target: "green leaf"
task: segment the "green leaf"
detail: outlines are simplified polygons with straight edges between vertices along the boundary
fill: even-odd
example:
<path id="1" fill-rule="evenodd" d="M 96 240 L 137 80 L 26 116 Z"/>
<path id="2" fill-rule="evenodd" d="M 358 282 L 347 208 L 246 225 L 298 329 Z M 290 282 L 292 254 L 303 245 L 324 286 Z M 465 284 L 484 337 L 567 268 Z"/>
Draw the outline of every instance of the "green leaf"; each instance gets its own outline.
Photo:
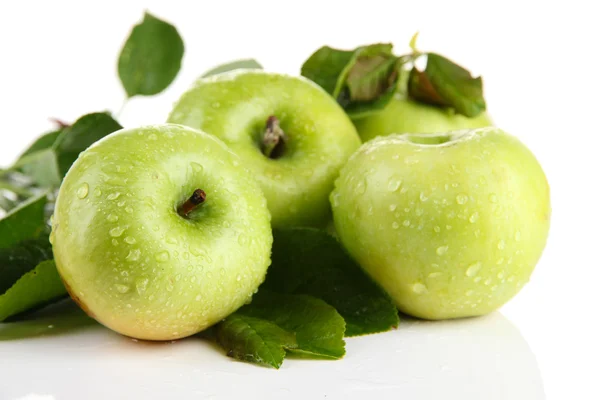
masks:
<path id="1" fill-rule="evenodd" d="M 58 156 L 58 166 L 62 178 L 64 176 L 80 154 L 95 142 L 116 131 L 122 129 L 122 126 L 108 113 L 101 112 L 88 114 L 81 117 L 71 126 L 64 129 L 54 146 L 55 151 Z"/>
<path id="2" fill-rule="evenodd" d="M 118 73 L 128 97 L 139 95 L 153 95 L 159 93 L 168 87 L 175 78 L 179 72 L 184 51 L 184 43 L 178 32 L 174 26 L 151 15 L 146 13 L 142 22 L 134 27 L 121 52 L 118 62 Z"/>
<path id="3" fill-rule="evenodd" d="M 37 151 L 31 152 L 21 157 L 12 168 L 31 178 L 35 184 L 45 188 L 55 188 L 59 186 L 64 176 L 81 152 L 103 137 L 123 127 L 107 113 L 100 112 L 85 115 L 78 119 L 72 126 L 62 129 L 60 134 L 55 140 L 51 147 L 41 148 Z"/>
<path id="4" fill-rule="evenodd" d="M 344 341 L 345 322 L 335 309 L 323 301 L 313 297 L 304 295 L 291 295 L 274 293 L 261 289 L 249 305 L 243 307 L 234 314 L 263 319 L 273 323 L 285 330 L 295 334 L 297 346 L 288 350 L 298 353 L 314 357 L 336 359 L 340 358 L 345 354 Z"/>
<path id="5" fill-rule="evenodd" d="M 211 69 L 203 74 L 201 77 L 203 78 L 239 69 L 263 69 L 262 65 L 253 59 L 242 59 L 223 64 Z"/>
<path id="6" fill-rule="evenodd" d="M 486 110 L 486 103 L 483 94 L 483 86 L 481 77 L 474 78 L 469 71 L 440 55 L 433 53 L 427 53 L 427 63 L 424 72 L 413 66 L 409 79 L 409 95 L 416 100 L 426 103 L 455 109 L 459 113 L 469 117 L 475 117 Z"/>
<path id="7" fill-rule="evenodd" d="M 21 155 L 18 159 L 21 159 L 33 153 L 50 148 L 52 147 L 63 130 L 61 129 L 44 134 L 34 141 Z"/>
<path id="8" fill-rule="evenodd" d="M 351 51 L 335 49 L 325 46 L 316 51 L 302 66 L 301 74 L 318 84 L 334 97 L 352 118 L 359 118 L 382 110 L 392 98 L 398 87 L 399 70 L 402 66 L 402 59 L 392 55 L 392 44 L 374 44 L 366 46 L 361 46 Z"/>
<path id="9" fill-rule="evenodd" d="M 365 274 L 362 270 L 345 252 L 338 242 L 326 232 L 309 228 L 295 228 L 274 230 L 274 240 L 271 265 L 266 279 L 261 288 L 280 293 L 306 294 L 323 300 L 335 308 L 345 320 L 347 337 L 386 331 L 399 324 L 398 312 L 388 295 Z"/>
<path id="10" fill-rule="evenodd" d="M 11 211 L 0 220 L 0 249 L 8 248 L 15 245 L 24 240 L 35 239 L 47 230 L 47 225 L 45 220 L 44 209 L 47 202 L 47 195 L 45 194 L 32 198 Z"/>
<path id="11" fill-rule="evenodd" d="M 62 175 L 59 168 L 56 152 L 55 152 L 54 148 L 48 148 L 28 155 L 18 160 L 13 167 L 14 169 L 19 171 L 31 179 L 37 185 L 46 188 L 57 188 L 60 184 L 62 180 Z"/>
<path id="12" fill-rule="evenodd" d="M 64 297 L 67 293 L 54 264 L 53 260 L 49 260 L 41 263 L 24 275 L 9 289 L 4 294 L 0 295 L 0 322 L 9 317 Z"/>
<path id="13" fill-rule="evenodd" d="M 4 293 L 8 289 L 20 278 L 25 274 L 34 268 L 42 261 L 53 259 L 52 248 L 47 236 L 37 239 L 33 239 L 25 240 L 9 248 L 4 248 L 0 249 L 0 293 Z"/>
<path id="14" fill-rule="evenodd" d="M 218 325 L 216 334 L 218 343 L 227 351 L 228 356 L 241 360 L 276 368 L 280 367 L 285 357 L 285 350 L 297 347 L 295 335 L 266 320 L 252 317 L 236 313 L 230 316 L 224 321 Z"/>
<path id="15" fill-rule="evenodd" d="M 343 74 L 347 72 L 355 55 L 356 50 L 343 50 L 332 48 L 328 46 L 323 46 L 310 56 L 301 67 L 301 75 L 315 82 L 336 99 L 339 95 L 344 83 Z"/>

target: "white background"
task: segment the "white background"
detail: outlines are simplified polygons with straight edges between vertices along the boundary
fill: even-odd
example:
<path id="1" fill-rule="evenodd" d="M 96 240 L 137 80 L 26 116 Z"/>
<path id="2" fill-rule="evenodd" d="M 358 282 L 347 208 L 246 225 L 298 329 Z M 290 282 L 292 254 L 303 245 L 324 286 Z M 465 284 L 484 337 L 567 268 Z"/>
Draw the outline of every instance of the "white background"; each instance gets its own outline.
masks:
<path id="1" fill-rule="evenodd" d="M 600 169 L 600 94 L 599 27 L 592 1 L 388 1 L 168 1 L 99 2 L 31 1 L 0 2 L 0 165 L 8 165 L 35 136 L 51 128 L 48 116 L 72 121 L 86 112 L 119 109 L 125 96 L 115 72 L 118 52 L 132 25 L 141 19 L 144 9 L 177 25 L 187 47 L 182 70 L 174 84 L 159 97 L 134 99 L 125 106 L 121 121 L 126 127 L 163 121 L 180 93 L 201 73 L 216 64 L 244 57 L 256 57 L 268 70 L 295 73 L 312 51 L 325 44 L 346 49 L 373 42 L 392 41 L 398 52 L 408 51 L 407 43 L 414 32 L 420 30 L 419 49 L 440 52 L 484 77 L 488 108 L 498 126 L 520 137 L 535 152 L 550 180 L 553 210 L 551 233 L 545 253 L 528 286 L 500 312 L 483 319 L 449 323 L 405 323 L 395 332 L 348 341 L 348 357 L 338 362 L 286 361 L 282 370 L 273 371 L 232 362 L 209 345 L 187 340 L 169 346 L 151 346 L 130 342 L 98 326 L 25 340 L 0 341 L 0 399 L 185 398 L 252 398 L 260 392 L 263 398 L 362 398 L 371 394 L 382 398 L 541 399 L 597 399 L 600 351 L 598 321 L 600 265 L 600 199 L 598 192 Z"/>

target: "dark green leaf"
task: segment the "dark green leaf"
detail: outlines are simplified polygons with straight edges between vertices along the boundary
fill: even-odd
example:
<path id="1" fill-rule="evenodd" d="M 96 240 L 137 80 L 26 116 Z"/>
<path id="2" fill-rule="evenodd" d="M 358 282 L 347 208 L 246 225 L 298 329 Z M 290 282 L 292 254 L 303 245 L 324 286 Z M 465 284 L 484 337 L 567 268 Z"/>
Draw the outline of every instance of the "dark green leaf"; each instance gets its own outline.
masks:
<path id="1" fill-rule="evenodd" d="M 398 87 L 398 79 L 402 59 L 392 55 L 392 44 L 375 44 L 359 47 L 351 51 L 334 49 L 326 46 L 316 51 L 302 66 L 301 74 L 317 83 L 335 98 L 352 118 L 358 118 L 382 110 L 392 98 Z"/>
<path id="2" fill-rule="evenodd" d="M 425 103 L 454 108 L 459 113 L 469 117 L 475 117 L 487 109 L 484 97 L 481 77 L 474 78 L 469 71 L 461 67 L 443 56 L 433 53 L 427 53 L 427 64 L 424 71 L 420 71 L 415 66 L 412 70 L 409 79 L 409 95 L 415 99 Z"/>
<path id="3" fill-rule="evenodd" d="M 25 274 L 37 266 L 41 262 L 53 258 L 52 249 L 47 236 L 36 239 L 30 239 L 22 241 L 12 247 L 0 249 L 0 293 L 4 293 L 7 290 L 20 278 Z"/>
<path id="4" fill-rule="evenodd" d="M 0 249 L 8 248 L 13 246 L 24 240 L 35 239 L 45 232 L 47 226 L 44 214 L 44 210 L 47 200 L 46 193 L 31 199 L 12 210 L 0 220 Z"/>
<path id="5" fill-rule="evenodd" d="M 391 46 L 377 46 L 375 47 L 368 47 L 359 52 L 354 62 L 348 73 L 346 80 L 346 86 L 348 87 L 349 97 L 351 102 L 370 102 L 375 100 L 393 86 L 397 77 L 397 58 L 391 52 Z"/>
<path id="6" fill-rule="evenodd" d="M 337 359 L 342 357 L 345 353 L 344 333 L 345 329 L 345 324 L 343 319 L 334 308 L 323 301 L 313 297 L 304 295 L 292 295 L 272 293 L 266 290 L 260 290 L 258 294 L 253 298 L 252 303 L 239 309 L 235 314 L 263 319 L 273 323 L 285 330 L 295 334 L 297 347 L 289 350 L 298 353 L 313 357 Z"/>
<path id="7" fill-rule="evenodd" d="M 67 292 L 60 278 L 53 261 L 49 260 L 41 263 L 24 275 L 9 289 L 4 294 L 0 295 L 0 322 L 9 317 L 61 298 L 65 296 Z"/>
<path id="8" fill-rule="evenodd" d="M 398 312 L 391 300 L 380 287 L 373 282 L 345 252 L 336 240 L 324 231 L 307 228 L 274 230 L 274 240 L 271 264 L 266 280 L 260 288 L 281 293 L 306 294 L 323 300 L 334 307 L 346 321 L 346 336 L 353 336 L 386 331 L 398 325 Z"/>
<path id="9" fill-rule="evenodd" d="M 174 26 L 151 15 L 146 13 L 142 22 L 134 27 L 121 52 L 118 62 L 118 74 L 129 98 L 136 95 L 153 95 L 159 93 L 168 87 L 175 78 L 179 72 L 184 51 L 183 40 Z"/>
<path id="10" fill-rule="evenodd" d="M 59 186 L 64 176 L 81 152 L 100 139 L 109 134 L 123 127 L 107 113 L 92 113 L 82 116 L 72 126 L 64 128 L 51 146 L 25 155 L 17 161 L 13 168 L 19 171 L 33 180 L 35 184 L 47 188 L 55 188 Z"/>
<path id="11" fill-rule="evenodd" d="M 285 350 L 297 347 L 295 335 L 266 320 L 235 313 L 218 325 L 216 334 L 218 343 L 227 351 L 228 356 L 241 360 L 259 364 L 276 368 L 280 367 L 285 357 Z"/>
<path id="12" fill-rule="evenodd" d="M 26 156 L 39 151 L 50 148 L 53 146 L 56 140 L 62 132 L 62 129 L 58 130 L 44 134 L 38 138 L 35 142 L 33 142 L 27 150 L 23 152 L 19 158 L 20 159 Z"/>
<path id="13" fill-rule="evenodd" d="M 13 167 L 14 169 L 19 171 L 31 179 L 36 185 L 47 188 L 55 188 L 59 186 L 62 179 L 55 150 L 52 148 L 48 148 L 28 155 L 18 160 Z"/>
<path id="14" fill-rule="evenodd" d="M 253 59 L 241 59 L 243 60 L 238 60 L 218 66 L 206 72 L 202 76 L 203 78 L 239 69 L 263 69 L 262 65 Z"/>
<path id="15" fill-rule="evenodd" d="M 302 66 L 301 71 L 301 75 L 315 82 L 336 99 L 339 95 L 344 83 L 343 74 L 347 73 L 355 54 L 356 50 L 342 50 L 336 49 L 326 46 L 324 46 L 311 55 Z"/>
<path id="16" fill-rule="evenodd" d="M 60 173 L 62 178 L 79 155 L 91 145 L 109 134 L 123 128 L 109 113 L 92 113 L 83 116 L 76 121 L 72 126 L 64 129 L 61 135 L 56 141 L 54 148 L 58 157 L 58 164 Z"/>

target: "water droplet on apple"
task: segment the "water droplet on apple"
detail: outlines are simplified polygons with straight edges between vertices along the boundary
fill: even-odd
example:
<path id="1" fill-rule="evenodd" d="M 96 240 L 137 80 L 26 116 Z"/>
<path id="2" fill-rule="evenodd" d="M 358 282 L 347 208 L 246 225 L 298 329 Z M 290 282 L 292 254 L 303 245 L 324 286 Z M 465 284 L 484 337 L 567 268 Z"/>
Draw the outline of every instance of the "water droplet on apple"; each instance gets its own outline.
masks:
<path id="1" fill-rule="evenodd" d="M 466 194 L 462 193 L 456 196 L 456 202 L 461 205 L 463 205 L 467 203 L 469 198 L 468 197 Z"/>
<path id="2" fill-rule="evenodd" d="M 115 284 L 114 287 L 118 292 L 123 294 L 128 292 L 130 289 L 131 288 L 127 285 L 121 284 Z"/>
<path id="3" fill-rule="evenodd" d="M 197 277 L 196 276 L 192 276 L 190 279 L 191 284 L 192 283 L 196 282 Z"/>
<path id="4" fill-rule="evenodd" d="M 500 271 L 497 275 L 498 279 L 503 279 L 505 275 L 505 272 L 504 271 Z"/>
<path id="5" fill-rule="evenodd" d="M 443 255 L 447 253 L 448 247 L 449 246 L 441 246 L 436 249 L 436 253 L 439 255 Z"/>
<path id="6" fill-rule="evenodd" d="M 118 226 L 114 228 L 112 228 L 109 232 L 110 236 L 114 237 L 118 237 L 122 235 L 125 229 L 125 228 Z"/>
<path id="7" fill-rule="evenodd" d="M 366 191 L 366 181 L 364 180 L 360 180 L 357 184 L 355 188 L 356 195 L 357 194 L 361 195 L 364 194 Z"/>
<path id="8" fill-rule="evenodd" d="M 515 241 L 520 241 L 521 237 L 521 233 L 520 231 L 516 231 L 514 237 Z"/>
<path id="9" fill-rule="evenodd" d="M 115 240 L 114 237 L 111 242 L 112 242 L 113 246 L 118 246 L 118 242 L 116 238 Z"/>
<path id="10" fill-rule="evenodd" d="M 181 274 L 177 274 L 175 277 L 175 279 L 176 281 L 180 281 L 181 277 Z"/>
<path id="11" fill-rule="evenodd" d="M 492 193 L 493 194 L 490 194 L 488 198 L 491 203 L 497 203 L 497 201 L 498 199 L 496 194 Z"/>
<path id="12" fill-rule="evenodd" d="M 513 275 L 512 275 L 508 277 L 507 281 L 509 282 L 513 282 L 515 280 L 515 276 Z"/>
<path id="13" fill-rule="evenodd" d="M 477 262 L 472 264 L 466 269 L 466 274 L 468 277 L 472 277 L 476 275 L 481 268 L 482 264 L 481 262 Z"/>
<path id="14" fill-rule="evenodd" d="M 126 243 L 130 244 L 134 244 L 136 243 L 136 239 L 135 238 L 131 236 L 127 236 L 124 240 Z"/>
<path id="15" fill-rule="evenodd" d="M 422 283 L 418 282 L 412 285 L 412 290 L 414 293 L 421 294 L 428 292 L 428 290 L 426 286 Z"/>
<path id="16" fill-rule="evenodd" d="M 389 206 L 389 210 L 390 212 L 394 212 L 396 210 L 397 206 L 396 204 L 390 204 Z"/>
<path id="17" fill-rule="evenodd" d="M 77 189 L 76 194 L 79 199 L 83 199 L 87 197 L 89 190 L 89 185 L 86 183 L 84 183 Z"/>
<path id="18" fill-rule="evenodd" d="M 452 228 L 452 226 L 450 225 L 446 225 L 446 229 L 449 230 L 453 229 Z"/>
<path id="19" fill-rule="evenodd" d="M 95 197 L 100 197 L 102 194 L 102 192 L 100 188 L 96 187 L 93 192 Z"/>
<path id="20" fill-rule="evenodd" d="M 196 301 L 200 301 L 202 300 L 202 296 L 203 295 L 200 294 L 196 295 L 195 299 Z"/>
<path id="21" fill-rule="evenodd" d="M 505 244 L 504 240 L 500 240 L 497 245 L 497 248 L 501 250 L 503 250 L 505 248 Z"/>
<path id="22" fill-rule="evenodd" d="M 482 279 L 482 278 L 478 276 L 476 277 L 472 280 L 476 283 L 480 282 Z"/>
<path id="23" fill-rule="evenodd" d="M 404 220 L 403 222 L 403 226 L 408 227 L 412 224 L 411 223 L 409 220 Z"/>
<path id="24" fill-rule="evenodd" d="M 491 284 L 492 280 L 491 278 L 487 278 L 484 282 L 485 285 L 487 286 Z"/>
<path id="25" fill-rule="evenodd" d="M 132 262 L 138 261 L 141 255 L 141 251 L 138 249 L 131 249 L 126 257 L 126 260 Z"/>
<path id="26" fill-rule="evenodd" d="M 433 273 L 429 273 L 428 276 L 430 278 L 436 278 L 443 275 L 441 272 L 431 272 Z"/>
<path id="27" fill-rule="evenodd" d="M 121 193 L 119 192 L 113 192 L 115 193 L 110 193 L 107 197 L 108 200 L 115 200 L 119 197 Z"/>
<path id="28" fill-rule="evenodd" d="M 144 277 L 145 278 L 140 278 L 135 281 L 136 290 L 138 294 L 142 295 L 145 291 L 149 282 L 149 279 Z"/>
<path id="29" fill-rule="evenodd" d="M 474 291 L 472 290 L 467 290 L 465 293 L 466 296 L 469 296 L 473 295 Z"/>
<path id="30" fill-rule="evenodd" d="M 118 201 L 117 206 L 122 207 L 124 204 L 125 206 L 126 201 L 124 200 L 123 200 L 119 202 Z"/>
<path id="31" fill-rule="evenodd" d="M 491 287 L 492 292 L 493 291 L 496 291 L 498 287 L 498 285 L 495 285 Z"/>
<path id="32" fill-rule="evenodd" d="M 165 262 L 169 260 L 170 259 L 170 255 L 168 251 L 164 250 L 156 253 L 155 254 L 155 259 L 160 262 Z"/>
<path id="33" fill-rule="evenodd" d="M 399 226 L 398 222 L 394 221 L 392 224 L 392 228 L 394 229 L 398 229 L 399 227 Z"/>
<path id="34" fill-rule="evenodd" d="M 435 227 L 433 228 L 436 233 L 438 233 L 442 230 L 441 229 L 440 227 L 436 225 L 437 226 L 433 226 Z"/>
<path id="35" fill-rule="evenodd" d="M 175 237 L 168 235 L 165 239 L 166 243 L 171 244 L 177 244 L 178 242 L 178 241 Z"/>
<path id="36" fill-rule="evenodd" d="M 401 181 L 402 180 L 393 178 L 389 180 L 387 188 L 389 192 L 394 192 L 398 190 L 401 185 Z"/>
<path id="37" fill-rule="evenodd" d="M 125 210 L 126 212 L 131 214 L 132 212 L 133 214 L 133 208 L 131 206 L 127 206 L 126 208 L 125 206 Z"/>
<path id="38" fill-rule="evenodd" d="M 158 137 L 156 134 L 152 133 L 153 134 L 148 135 L 148 139 L 154 141 L 155 141 L 159 138 Z"/>
<path id="39" fill-rule="evenodd" d="M 424 192 L 421 192 L 419 196 L 420 201 L 423 202 L 424 202 L 428 200 L 428 198 L 425 194 Z"/>
<path id="40" fill-rule="evenodd" d="M 469 222 L 471 223 L 475 223 L 479 218 L 479 216 L 478 212 L 473 213 L 469 218 Z"/>
<path id="41" fill-rule="evenodd" d="M 238 242 L 241 246 L 245 246 L 248 242 L 248 238 L 243 234 L 240 234 L 238 237 Z"/>
<path id="42" fill-rule="evenodd" d="M 498 265 L 500 265 L 504 263 L 505 259 L 502 257 L 498 259 L 496 263 Z"/>

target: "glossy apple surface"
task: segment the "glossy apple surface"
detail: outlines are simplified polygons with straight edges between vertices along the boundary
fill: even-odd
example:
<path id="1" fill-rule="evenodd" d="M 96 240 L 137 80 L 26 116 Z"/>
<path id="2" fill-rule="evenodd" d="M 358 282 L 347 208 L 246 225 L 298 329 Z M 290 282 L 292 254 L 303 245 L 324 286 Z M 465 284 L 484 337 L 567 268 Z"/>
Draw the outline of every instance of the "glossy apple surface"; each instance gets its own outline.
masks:
<path id="1" fill-rule="evenodd" d="M 170 114 L 169 121 L 201 129 L 220 138 L 237 154 L 259 182 L 267 200 L 274 227 L 301 226 L 323 226 L 331 217 L 328 197 L 333 187 L 333 182 L 347 159 L 360 145 L 360 139 L 352 123 L 343 110 L 323 89 L 305 78 L 264 72 L 257 70 L 239 70 L 198 80 L 193 87 L 182 96 Z M 261 143 L 267 119 L 272 116 L 278 119 L 287 139 L 281 155 L 277 158 L 269 158 L 261 149 Z"/>
<path id="2" fill-rule="evenodd" d="M 272 236 L 266 202 L 256 182 L 241 164 L 241 160 L 213 136 L 181 126 L 161 125 L 120 131 L 112 134 L 87 149 L 69 170 L 60 189 L 53 218 L 52 244 L 58 270 L 72 297 L 93 317 L 113 330 L 135 338 L 155 340 L 171 340 L 194 334 L 219 321 L 248 301 L 264 278 L 270 259 Z M 206 191 L 206 201 L 184 218 L 178 212 L 178 208 L 197 188 Z"/>
<path id="3" fill-rule="evenodd" d="M 491 312 L 507 302 L 525 285 L 542 253 L 548 234 L 551 214 L 548 183 L 542 169 L 533 154 L 516 138 L 496 128 L 484 128 L 445 134 L 409 134 L 381 137 L 365 144 L 353 155 L 342 170 L 331 197 L 336 232 L 343 245 L 364 269 L 390 294 L 401 311 L 424 319 L 443 319 L 482 315 Z"/>
<path id="4" fill-rule="evenodd" d="M 464 129 L 486 127 L 494 125 L 486 111 L 476 117 L 471 118 L 455 113 L 450 110 L 418 102 L 398 96 L 390 102 L 383 111 L 373 115 L 353 120 L 361 139 L 365 142 L 379 136 L 385 136 L 396 133 L 433 133 L 446 132 Z"/>

